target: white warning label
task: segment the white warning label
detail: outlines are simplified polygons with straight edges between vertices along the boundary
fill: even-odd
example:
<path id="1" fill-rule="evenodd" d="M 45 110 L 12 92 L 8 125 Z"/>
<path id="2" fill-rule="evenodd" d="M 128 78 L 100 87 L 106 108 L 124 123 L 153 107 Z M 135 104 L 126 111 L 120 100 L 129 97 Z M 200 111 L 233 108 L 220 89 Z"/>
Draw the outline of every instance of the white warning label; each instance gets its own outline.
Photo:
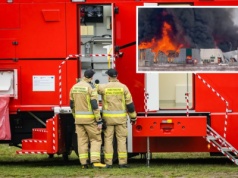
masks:
<path id="1" fill-rule="evenodd" d="M 55 91 L 55 76 L 49 75 L 51 76 L 47 75 L 43 75 L 39 76 L 40 75 L 34 75 L 33 78 L 33 91 Z"/>

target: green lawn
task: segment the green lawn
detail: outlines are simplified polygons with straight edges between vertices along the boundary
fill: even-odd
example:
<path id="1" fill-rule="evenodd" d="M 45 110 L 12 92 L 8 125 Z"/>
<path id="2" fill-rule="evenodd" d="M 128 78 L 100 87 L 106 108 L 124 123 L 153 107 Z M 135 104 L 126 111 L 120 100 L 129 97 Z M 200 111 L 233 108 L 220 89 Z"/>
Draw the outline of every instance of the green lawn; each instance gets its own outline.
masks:
<path id="1" fill-rule="evenodd" d="M 238 177 L 238 167 L 227 158 L 215 157 L 210 157 L 208 153 L 154 153 L 153 158 L 150 162 L 150 167 L 147 167 L 145 159 L 141 160 L 139 156 L 129 160 L 130 169 L 119 169 L 115 163 L 113 169 L 93 169 L 91 168 L 86 170 L 82 169 L 79 163 L 78 158 L 74 153 L 71 154 L 68 162 L 64 162 L 61 155 L 55 155 L 54 158 L 48 158 L 48 155 L 16 155 L 14 152 L 20 148 L 10 147 L 5 144 L 0 144 L 0 177 L 68 177 L 87 178 L 91 177 L 106 178 L 110 177 L 114 178 L 125 177 L 123 178 L 132 177 L 141 178 L 145 177 L 148 178 L 152 177 L 185 178 L 223 178 Z"/>

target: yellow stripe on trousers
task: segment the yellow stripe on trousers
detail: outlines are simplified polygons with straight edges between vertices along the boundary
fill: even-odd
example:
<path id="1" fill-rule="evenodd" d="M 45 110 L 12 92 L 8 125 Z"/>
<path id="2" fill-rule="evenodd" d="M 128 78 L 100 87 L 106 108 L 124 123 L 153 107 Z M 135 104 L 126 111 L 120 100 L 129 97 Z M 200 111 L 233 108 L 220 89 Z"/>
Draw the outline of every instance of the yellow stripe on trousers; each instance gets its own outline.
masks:
<path id="1" fill-rule="evenodd" d="M 100 157 L 100 153 L 98 152 L 91 152 L 91 157 Z"/>
<path id="2" fill-rule="evenodd" d="M 81 159 L 88 158 L 88 153 L 84 153 L 86 154 L 79 154 L 79 158 Z"/>
<path id="3" fill-rule="evenodd" d="M 119 151 L 118 156 L 120 158 L 127 158 L 127 153 L 126 152 L 122 152 L 120 153 Z"/>
<path id="4" fill-rule="evenodd" d="M 113 157 L 113 153 L 109 153 L 104 155 L 106 159 L 112 159 Z"/>

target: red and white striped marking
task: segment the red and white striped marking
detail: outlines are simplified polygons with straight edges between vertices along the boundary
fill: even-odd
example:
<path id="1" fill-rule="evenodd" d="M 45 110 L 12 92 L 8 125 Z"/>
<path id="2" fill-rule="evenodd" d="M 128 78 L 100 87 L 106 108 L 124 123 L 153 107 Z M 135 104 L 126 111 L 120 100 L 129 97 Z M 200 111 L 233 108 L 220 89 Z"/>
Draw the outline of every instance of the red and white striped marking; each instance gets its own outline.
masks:
<path id="1" fill-rule="evenodd" d="M 115 64 L 115 57 L 113 57 L 112 60 L 112 68 L 114 69 L 116 65 Z"/>
<path id="2" fill-rule="evenodd" d="M 61 108 L 62 104 L 62 67 L 70 57 L 68 56 L 64 61 L 63 60 L 59 66 L 59 105 Z"/>
<path id="3" fill-rule="evenodd" d="M 227 143 L 224 142 L 228 142 L 226 141 L 218 134 L 211 128 L 208 127 L 207 132 L 207 134 L 212 136 L 218 140 L 221 145 L 225 145 L 228 149 L 229 147 L 229 150 L 235 154 L 237 156 L 238 154 L 238 152 L 231 144 Z M 207 139 L 209 143 L 211 142 L 209 141 L 211 140 Z"/>
<path id="4" fill-rule="evenodd" d="M 213 133 L 214 132 L 208 131 L 208 134 L 216 138 L 216 140 L 217 138 L 219 142 L 223 144 L 224 141 L 219 137 L 215 136 L 217 135 Z M 210 142 L 210 141 L 209 140 L 209 142 Z"/>
<path id="5" fill-rule="evenodd" d="M 147 93 L 145 87 L 144 89 L 144 106 L 145 112 L 145 116 L 146 118 L 148 113 L 147 102 L 148 97 L 149 99 L 149 94 Z"/>
<path id="6" fill-rule="evenodd" d="M 73 55 L 69 55 L 68 57 L 70 58 L 85 57 L 118 57 L 118 55 L 114 54 L 77 54 Z"/>
<path id="7" fill-rule="evenodd" d="M 189 92 L 185 93 L 186 105 L 187 103 L 186 110 L 187 108 L 186 114 L 188 118 L 189 116 L 189 93 L 187 93 Z"/>
<path id="8" fill-rule="evenodd" d="M 226 141 L 227 123 L 228 125 L 228 110 L 229 110 L 228 108 L 229 104 L 227 100 L 223 99 L 225 98 L 223 97 L 212 87 L 203 79 L 202 78 L 200 75 L 196 74 L 198 76 L 198 80 L 199 78 L 210 90 L 211 88 L 211 91 L 215 93 L 224 103 L 225 101 L 226 107 L 225 117 L 224 126 L 224 133 L 223 135 Z"/>
<path id="9" fill-rule="evenodd" d="M 47 152 L 45 151 L 17 151 L 18 154 L 47 154 Z"/>
<path id="10" fill-rule="evenodd" d="M 236 159 L 234 159 L 227 154 L 221 149 L 216 145 L 209 140 L 207 141 L 212 144 L 215 148 L 228 158 L 237 165 L 238 165 L 238 161 L 237 163 Z"/>
<path id="11" fill-rule="evenodd" d="M 38 140 L 32 139 L 30 140 L 22 140 L 22 142 L 26 143 L 30 142 L 28 143 L 34 143 L 32 142 L 37 143 L 47 143 L 47 141 L 45 140 Z"/>
<path id="12" fill-rule="evenodd" d="M 57 117 L 54 116 L 53 120 L 52 124 L 53 122 L 53 128 L 52 126 L 53 133 L 52 131 L 53 135 L 53 141 L 52 139 L 53 143 L 53 150 L 55 153 L 56 149 L 56 135 L 55 122 L 55 118 Z"/>
<path id="13" fill-rule="evenodd" d="M 33 128 L 33 131 L 38 132 L 44 132 L 44 133 L 48 131 L 44 128 L 43 129 L 37 128 Z"/>
<path id="14" fill-rule="evenodd" d="M 115 68 L 115 57 L 118 57 L 118 55 L 114 54 L 73 54 L 75 55 L 70 55 L 65 58 L 66 59 L 62 61 L 59 66 L 59 105 L 61 108 L 62 104 L 62 67 L 66 62 L 67 60 L 71 58 L 86 57 L 86 56 L 89 57 L 113 57 L 112 66 L 112 68 Z"/>

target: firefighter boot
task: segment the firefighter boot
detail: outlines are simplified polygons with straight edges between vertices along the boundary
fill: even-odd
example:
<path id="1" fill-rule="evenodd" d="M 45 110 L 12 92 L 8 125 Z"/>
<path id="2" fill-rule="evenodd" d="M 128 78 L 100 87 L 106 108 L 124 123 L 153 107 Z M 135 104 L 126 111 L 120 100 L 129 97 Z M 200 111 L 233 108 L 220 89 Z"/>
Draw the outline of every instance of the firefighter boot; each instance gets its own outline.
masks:
<path id="1" fill-rule="evenodd" d="M 106 168 L 106 164 L 98 163 L 93 163 L 92 166 L 94 168 Z"/>
<path id="2" fill-rule="evenodd" d="M 119 165 L 119 168 L 128 168 L 130 167 L 126 164 L 123 164 Z"/>
<path id="3" fill-rule="evenodd" d="M 106 168 L 112 168 L 112 165 L 110 165 L 106 164 Z"/>
<path id="4" fill-rule="evenodd" d="M 83 166 L 82 164 L 82 169 L 88 169 L 89 168 L 88 164 L 84 164 Z"/>

